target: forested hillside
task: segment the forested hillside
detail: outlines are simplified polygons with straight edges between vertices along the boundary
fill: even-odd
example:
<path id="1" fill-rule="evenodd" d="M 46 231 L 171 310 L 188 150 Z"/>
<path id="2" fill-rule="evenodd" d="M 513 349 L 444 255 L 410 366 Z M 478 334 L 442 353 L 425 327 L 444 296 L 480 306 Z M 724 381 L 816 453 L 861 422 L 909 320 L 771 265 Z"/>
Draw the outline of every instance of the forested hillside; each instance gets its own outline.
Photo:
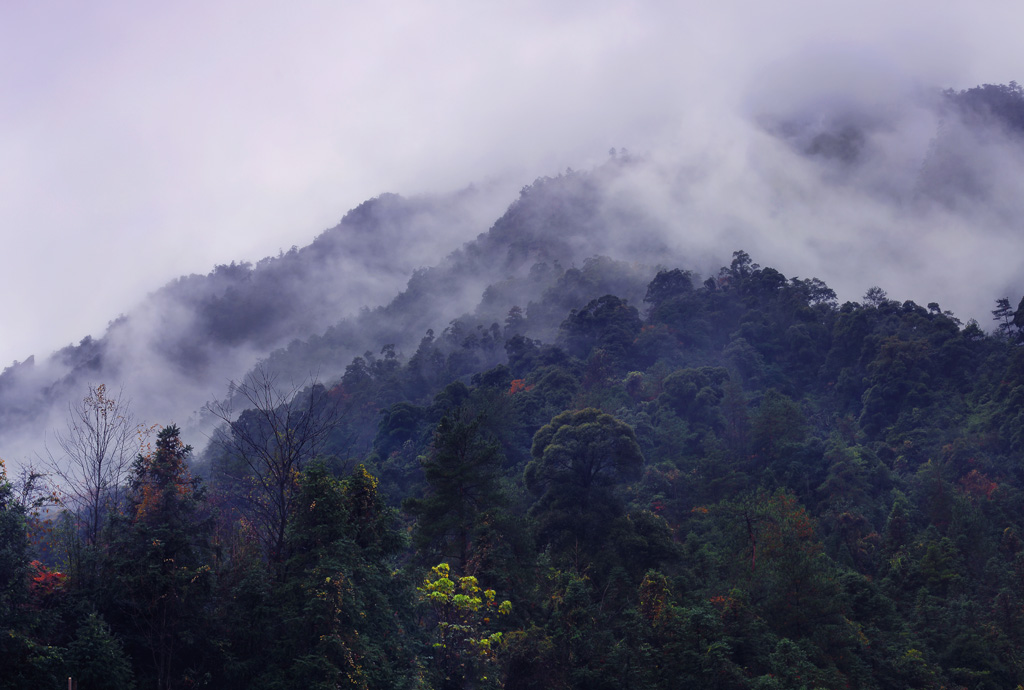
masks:
<path id="1" fill-rule="evenodd" d="M 1024 292 L 1016 260 L 1023 250 L 1018 230 L 1024 174 L 1024 91 L 1015 83 L 906 97 L 876 111 L 849 103 L 794 100 L 783 107 L 763 107 L 750 124 L 745 152 L 659 152 L 636 155 L 613 149 L 605 163 L 588 170 L 553 173 L 523 187 L 517 199 L 498 184 L 433 196 L 382 195 L 361 204 L 307 244 L 254 262 L 240 261 L 214 267 L 207 275 L 186 275 L 139 299 L 137 307 L 111 320 L 105 332 L 85 336 L 51 354 L 31 353 L 0 372 L 0 453 L 17 463 L 40 452 L 39 438 L 61 423 L 67 408 L 91 382 L 126 389 L 138 412 L 148 420 L 172 419 L 193 435 L 209 433 L 203 403 L 224 397 L 229 383 L 272 355 L 295 381 L 316 370 L 337 377 L 354 356 L 389 343 L 408 357 L 428 328 L 439 334 L 452 320 L 470 316 L 486 325 L 503 320 L 510 307 L 541 303 L 545 290 L 565 291 L 543 326 L 534 317 L 532 338 L 552 339 L 564 313 L 608 292 L 639 302 L 643 289 L 594 284 L 596 256 L 626 263 L 644 286 L 659 268 L 683 266 L 707 276 L 715 271 L 737 246 L 796 275 L 823 275 L 844 300 L 855 299 L 874 283 L 922 303 L 938 300 L 963 318 L 982 318 L 994 298 Z M 948 279 L 954 262 L 964 283 Z"/>
<path id="2" fill-rule="evenodd" d="M 553 293 L 487 327 L 457 322 L 401 360 L 390 346 L 351 361 L 339 382 L 316 383 L 286 401 L 268 369 L 256 370 L 238 389 L 252 407 L 217 436 L 198 464 L 176 426 L 163 427 L 131 467 L 118 498 L 77 505 L 80 519 L 99 511 L 97 530 L 79 531 L 73 515 L 34 508 L 47 500 L 10 477 L 3 490 L 3 599 L 5 687 L 39 687 L 70 674 L 101 687 L 527 687 L 1007 688 L 1024 681 L 1020 641 L 1024 592 L 1019 418 L 1024 365 L 1016 315 L 1005 301 L 995 334 L 959 322 L 939 306 L 899 302 L 872 288 L 863 302 L 840 304 L 820 280 L 788 278 L 737 250 L 731 265 L 705 280 L 682 269 L 660 270 L 635 304 L 610 292 L 567 311 L 550 341 L 526 337 L 534 317 L 544 323 L 560 305 Z M 595 280 L 612 280 L 616 265 L 593 262 Z M 101 390 L 87 405 L 109 402 Z"/>
<path id="3" fill-rule="evenodd" d="M 990 295 L 992 320 L 964 322 L 935 301 L 920 304 L 869 285 L 859 301 L 841 300 L 823 279 L 788 276 L 737 247 L 725 267 L 677 262 L 652 213 L 618 195 L 633 188 L 641 161 L 619 153 L 598 169 L 536 180 L 488 230 L 428 267 L 404 265 L 411 277 L 397 296 L 340 320 L 322 285 L 354 241 L 366 245 L 354 255 L 388 270 L 387 254 L 408 218 L 441 213 L 393 196 L 367 202 L 314 244 L 255 267 L 231 266 L 168 286 L 160 299 L 192 304 L 186 329 L 152 342 L 182 368 L 159 380 L 202 379 L 203 366 L 261 345 L 274 349 L 200 413 L 211 433 L 187 432 L 176 419 L 137 421 L 128 396 L 85 375 L 108 372 L 117 332 L 63 351 L 65 376 L 3 412 L 4 423 L 30 422 L 58 387 L 79 390 L 49 448 L 52 459 L 0 475 L 0 688 L 63 687 L 70 676 L 83 688 L 808 688 L 1012 688 L 1024 685 L 1024 299 Z M 945 93 L 939 100 L 955 123 L 931 147 L 914 203 L 959 207 L 987 199 L 986 169 L 962 165 L 956 151 L 973 121 L 1014 141 L 1024 95 L 1013 85 Z M 872 127 L 854 123 L 813 132 L 790 122 L 777 136 L 812 160 L 854 168 Z M 334 324 L 322 329 L 322 313 L 292 307 L 306 299 L 302 275 Z M 31 374 L 15 367 L 0 380 L 11 401 Z"/>
<path id="4" fill-rule="evenodd" d="M 485 190 L 467 189 L 453 194 L 412 199 L 385 193 L 350 210 L 336 226 L 321 233 L 306 247 L 294 247 L 258 261 L 216 266 L 209 274 L 182 276 L 149 295 L 140 295 L 138 308 L 113 320 L 102 336 L 87 336 L 47 357 L 31 357 L 0 372 L 0 437 L 9 445 L 27 430 L 39 437 L 64 414 L 68 400 L 79 399 L 79 389 L 98 381 L 125 383 L 147 415 L 173 417 L 186 424 L 186 417 L 271 351 L 295 340 L 323 332 L 328 326 L 387 303 L 405 285 L 414 270 L 441 262 L 453 245 L 476 236 L 491 220 L 498 207 Z"/>

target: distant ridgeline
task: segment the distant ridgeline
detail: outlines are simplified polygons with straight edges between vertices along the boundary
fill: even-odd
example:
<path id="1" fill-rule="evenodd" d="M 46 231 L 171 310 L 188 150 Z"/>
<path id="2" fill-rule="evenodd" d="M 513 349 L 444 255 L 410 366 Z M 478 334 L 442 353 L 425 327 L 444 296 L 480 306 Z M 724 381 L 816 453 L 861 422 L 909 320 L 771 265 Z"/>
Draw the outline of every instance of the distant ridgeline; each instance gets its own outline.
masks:
<path id="1" fill-rule="evenodd" d="M 18 365 L 0 375 L 3 428 L 32 422 L 62 396 L 89 397 L 71 410 L 96 423 L 67 426 L 70 452 L 39 475 L 11 472 L 0 484 L 0 688 L 56 687 L 72 677 L 84 687 L 643 688 L 1013 688 L 1024 684 L 1024 306 L 995 295 L 992 324 L 963 323 L 938 304 L 893 300 L 878 286 L 845 303 L 819 278 L 791 278 L 739 251 L 711 276 L 662 263 L 670 250 L 650 235 L 617 254 L 622 227 L 645 227 L 647 216 L 600 212 L 612 182 L 641 162 L 620 155 L 594 171 L 537 180 L 490 229 L 425 269 L 410 256 L 386 259 L 414 221 L 426 228 L 467 218 L 434 201 L 386 196 L 364 203 L 306 249 L 177 281 L 149 298 L 146 308 L 183 319 L 149 332 L 144 309 L 114 323 L 102 340 L 87 339 L 43 363 Z M 208 377 L 233 372 L 226 400 L 203 408 L 209 441 L 172 425 L 137 431 L 109 388 L 87 389 L 84 382 L 145 365 L 166 367 L 146 395 L 193 388 L 192 405 Z M 1022 92 L 1015 84 L 944 94 L 944 106 L 1019 132 Z M 405 289 L 354 314 L 337 290 L 386 290 L 364 275 L 332 279 L 353 260 L 393 276 Z M 99 442 L 106 432 L 131 432 L 119 451 Z M 812 156 L 848 146 L 820 141 Z M 122 358 L 136 336 L 145 347 Z M 58 495 L 46 483 L 62 475 Z M 135 393 L 137 409 L 154 402 Z"/>

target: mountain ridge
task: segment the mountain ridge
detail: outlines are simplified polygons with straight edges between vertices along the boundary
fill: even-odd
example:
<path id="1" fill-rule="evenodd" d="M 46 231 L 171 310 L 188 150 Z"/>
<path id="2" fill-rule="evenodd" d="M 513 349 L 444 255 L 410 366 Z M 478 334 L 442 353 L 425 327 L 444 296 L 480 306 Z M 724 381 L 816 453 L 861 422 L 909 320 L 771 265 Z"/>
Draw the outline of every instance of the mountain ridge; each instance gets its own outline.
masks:
<path id="1" fill-rule="evenodd" d="M 751 139 L 751 154 L 779 156 L 773 165 L 758 171 L 769 213 L 756 219 L 741 203 L 723 204 L 716 190 L 722 182 L 691 165 L 681 167 L 656 156 L 612 152 L 604 165 L 535 180 L 512 203 L 491 201 L 476 187 L 430 198 L 383 194 L 358 205 L 305 246 L 256 261 L 218 265 L 206 276 L 181 276 L 150 295 L 135 310 L 112 321 L 103 337 L 87 336 L 45 358 L 31 357 L 0 372 L 0 449 L 10 458 L 12 436 L 41 438 L 89 382 L 122 383 L 132 398 L 147 401 L 146 419 L 200 422 L 199 410 L 262 359 L 300 381 L 314 371 L 338 377 L 352 358 L 388 345 L 409 356 L 428 332 L 440 334 L 459 318 L 477 329 L 503 324 L 511 307 L 519 307 L 539 337 L 550 338 L 558 329 L 556 310 L 578 308 L 607 291 L 640 303 L 642 287 L 658 267 L 680 266 L 711 276 L 729 252 L 741 246 L 777 266 L 781 247 L 789 250 L 797 271 L 819 262 L 819 275 L 851 262 L 842 292 L 867 289 L 868 273 L 857 268 L 857 261 L 904 267 L 921 242 L 938 244 L 959 226 L 984 227 L 985 239 L 1009 258 L 1014 252 L 1001 217 L 1014 219 L 1016 206 L 1007 192 L 1018 178 L 1007 173 L 1024 165 L 1017 115 L 1024 112 L 1024 94 L 1016 83 L 944 93 L 925 105 L 944 120 L 930 146 L 903 168 L 887 170 L 879 154 L 907 119 L 902 115 L 866 121 L 837 117 L 822 119 L 824 129 L 794 138 L 794 130 L 760 125 L 765 140 Z M 869 236 L 883 240 L 882 253 L 859 255 L 849 240 L 799 225 L 827 210 L 827 199 L 847 193 L 851 209 L 863 207 Z M 615 289 L 588 280 L 587 261 L 624 261 Z M 566 293 L 552 314 L 540 316 L 542 297 L 549 290 Z M 823 209 L 802 210 L 814 178 L 825 200 Z M 785 224 L 788 218 L 794 231 L 776 241 L 763 223 Z M 903 237 L 881 233 L 885 222 L 897 222 L 910 220 Z M 790 121 L 815 121 L 794 109 Z M 762 200 L 749 194 L 744 203 L 756 205 Z M 776 170 L 797 177 L 776 180 Z M 921 207 L 920 220 L 906 215 Z M 900 184 L 885 183 L 900 173 Z"/>

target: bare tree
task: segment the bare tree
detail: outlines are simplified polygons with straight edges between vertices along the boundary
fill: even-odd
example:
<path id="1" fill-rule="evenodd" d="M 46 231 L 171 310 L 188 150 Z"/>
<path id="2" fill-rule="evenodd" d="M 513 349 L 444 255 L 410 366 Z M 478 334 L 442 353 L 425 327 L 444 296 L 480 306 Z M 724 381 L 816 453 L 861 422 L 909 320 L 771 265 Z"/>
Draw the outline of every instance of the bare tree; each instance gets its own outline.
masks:
<path id="1" fill-rule="evenodd" d="M 48 484 L 47 479 L 49 475 L 31 461 L 21 467 L 15 479 L 10 481 L 14 491 L 15 498 L 24 511 L 25 515 L 38 518 L 43 509 L 60 503 L 57 495 Z"/>
<path id="2" fill-rule="evenodd" d="M 54 453 L 47 447 L 48 465 L 59 481 L 61 504 L 76 518 L 87 545 L 96 544 L 103 516 L 110 507 L 118 504 L 123 496 L 124 482 L 133 461 L 144 443 L 147 431 L 134 420 L 122 390 L 118 399 L 108 397 L 104 383 L 94 387 L 90 385 L 88 394 L 79 404 L 69 404 L 69 416 L 65 430 L 56 432 L 55 437 L 59 452 Z"/>
<path id="3" fill-rule="evenodd" d="M 277 375 L 260 365 L 240 385 L 233 387 L 233 399 L 247 408 L 235 418 L 231 402 L 211 404 L 206 408 L 225 423 L 214 439 L 228 456 L 238 461 L 245 476 L 231 476 L 233 480 L 249 484 L 250 494 L 241 511 L 261 542 L 270 561 L 281 564 L 287 559 L 286 528 L 297 486 L 298 475 L 306 463 L 322 451 L 330 435 L 339 425 L 342 413 L 337 400 L 313 374 L 300 384 L 282 388 L 278 386 Z"/>

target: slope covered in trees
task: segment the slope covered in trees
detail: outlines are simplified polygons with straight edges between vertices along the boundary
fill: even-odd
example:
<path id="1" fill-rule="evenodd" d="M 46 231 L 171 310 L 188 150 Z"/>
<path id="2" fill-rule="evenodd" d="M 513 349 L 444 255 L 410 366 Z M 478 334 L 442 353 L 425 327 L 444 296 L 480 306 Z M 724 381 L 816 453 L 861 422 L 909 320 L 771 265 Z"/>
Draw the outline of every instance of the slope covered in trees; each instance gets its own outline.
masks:
<path id="1" fill-rule="evenodd" d="M 822 279 L 789 277 L 738 249 L 721 269 L 675 259 L 668 232 L 647 232 L 659 222 L 631 194 L 651 168 L 618 154 L 601 168 L 536 180 L 485 233 L 428 267 L 391 262 L 388 252 L 415 219 L 440 213 L 427 202 L 384 197 L 362 205 L 312 245 L 254 267 L 237 265 L 172 284 L 155 301 L 182 305 L 185 322 L 164 323 L 160 357 L 143 362 L 168 369 L 155 390 L 132 391 L 136 406 L 173 398 L 178 384 L 205 380 L 222 358 L 241 357 L 230 392 L 201 415 L 216 429 L 208 437 L 166 419 L 155 427 L 135 426 L 124 394 L 81 381 L 118 369 L 116 330 L 58 353 L 59 381 L 19 365 L 2 375 L 3 423 L 33 422 L 61 390 L 83 389 L 64 438 L 75 453 L 74 487 L 30 470 L 0 475 L 0 689 L 57 686 L 73 676 L 86 688 L 234 688 L 1010 688 L 1024 684 L 1024 346 L 1024 300 L 993 294 L 992 329 L 960 320 L 933 300 L 924 306 L 871 287 L 860 301 L 842 301 Z M 949 125 L 931 147 L 911 202 L 959 208 L 990 199 L 989 170 L 959 155 L 993 133 L 1017 138 L 1021 91 L 1015 84 L 941 95 Z M 864 171 L 876 130 L 851 126 L 837 133 L 791 128 L 774 132 L 822 170 Z M 345 320 L 329 275 L 353 259 L 392 273 L 404 290 Z M 118 431 L 116 453 L 95 442 L 108 425 Z M 260 348 L 272 351 L 246 375 Z"/>
<path id="2" fill-rule="evenodd" d="M 522 189 L 518 199 L 496 184 L 453 194 L 406 198 L 387 193 L 350 211 L 308 245 L 257 261 L 217 266 L 209 275 L 183 276 L 141 300 L 128 314 L 113 319 L 105 333 L 90 336 L 45 357 L 43 352 L 0 371 L 0 447 L 10 461 L 39 451 L 36 439 L 60 424 L 68 402 L 75 403 L 82 388 L 104 382 L 111 390 L 126 387 L 143 419 L 176 419 L 190 433 L 207 433 L 209 420 L 193 412 L 280 348 L 292 348 L 276 362 L 298 381 L 313 370 L 337 371 L 359 354 L 393 343 L 398 354 L 414 352 L 428 328 L 439 335 L 451 321 L 472 314 L 487 326 L 504 320 L 510 307 L 536 304 L 533 327 L 542 329 L 538 309 L 551 309 L 544 328 L 529 336 L 552 340 L 565 312 L 607 293 L 638 303 L 656 267 L 684 266 L 707 275 L 725 261 L 736 245 L 798 275 L 827 275 L 832 287 L 848 300 L 880 282 L 920 302 L 941 301 L 962 317 L 980 317 L 994 296 L 1024 291 L 1013 257 L 1021 255 L 1017 221 L 1024 177 L 1024 140 L 1019 136 L 1024 99 L 1018 84 L 897 95 L 890 104 L 798 91 L 807 96 L 753 100 L 741 141 L 720 150 L 635 155 L 620 151 L 590 170 L 540 178 Z M 612 277 L 606 267 L 587 267 L 594 257 L 612 257 L 639 275 Z M 969 289 L 956 289 L 945 268 L 952 263 L 973 274 Z M 547 289 L 562 293 L 561 303 L 542 298 Z"/>
<path id="3" fill-rule="evenodd" d="M 895 301 L 875 288 L 860 302 L 839 304 L 823 281 L 789 278 L 737 251 L 730 266 L 707 278 L 679 269 L 658 271 L 637 303 L 608 293 L 565 310 L 551 341 L 523 335 L 562 307 L 556 291 L 488 328 L 453 325 L 441 338 L 425 337 L 416 353 L 403 359 L 385 344 L 381 356 L 356 357 L 335 384 L 268 403 L 226 427 L 189 471 L 179 429 L 168 426 L 138 458 L 121 499 L 111 494 L 101 535 L 87 540 L 71 514 L 40 513 L 5 480 L 2 497 L 4 586 L 1 602 L 6 688 L 90 676 L 101 653 L 114 670 L 103 678 L 108 687 L 347 687 L 668 688 L 684 684 L 731 688 L 1006 688 L 1024 682 L 1021 564 L 1024 560 L 1019 389 L 1024 385 L 1020 336 L 1012 321 L 991 335 L 931 305 Z M 265 502 L 258 475 L 244 462 L 245 447 L 286 453 L 284 435 L 255 421 L 275 409 L 300 429 L 303 414 L 333 425 L 323 444 L 295 454 L 290 481 L 271 488 L 289 495 L 281 541 L 264 541 L 252 516 Z M 613 280 L 615 262 L 594 262 L 596 280 Z"/>

